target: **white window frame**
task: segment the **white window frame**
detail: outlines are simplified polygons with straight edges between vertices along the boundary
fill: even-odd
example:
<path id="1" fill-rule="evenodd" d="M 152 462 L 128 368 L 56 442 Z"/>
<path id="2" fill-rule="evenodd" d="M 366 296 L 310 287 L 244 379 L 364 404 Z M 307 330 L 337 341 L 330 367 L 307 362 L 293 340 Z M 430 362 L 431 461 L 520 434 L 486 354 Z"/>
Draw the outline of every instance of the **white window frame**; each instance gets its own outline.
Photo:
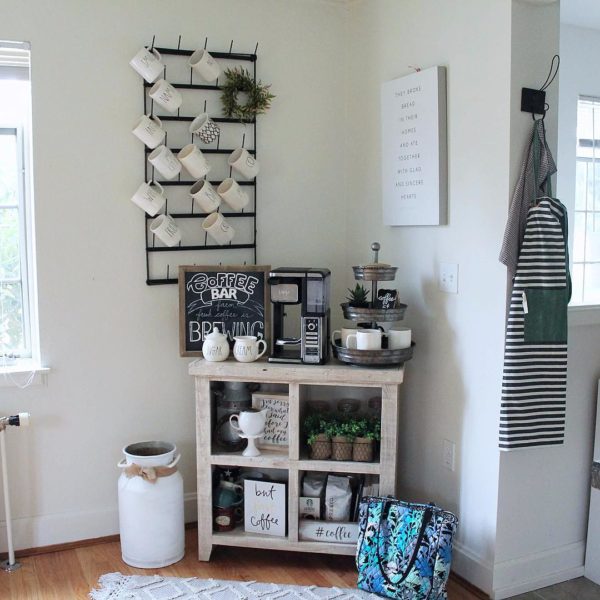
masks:
<path id="1" fill-rule="evenodd" d="M 587 225 L 589 216 L 600 213 L 600 211 L 588 209 L 588 201 L 586 201 L 584 210 L 576 209 L 577 201 L 575 197 L 573 208 L 573 221 L 572 225 L 573 237 L 573 245 L 570 252 L 571 264 L 571 269 L 573 273 L 575 265 L 583 265 L 583 279 L 582 288 L 584 296 L 581 300 L 573 297 L 569 308 L 574 311 L 579 311 L 588 312 L 593 311 L 600 315 L 600 303 L 596 302 L 585 302 L 585 273 L 587 265 L 600 264 L 600 261 L 596 261 L 586 260 L 587 244 Z M 585 214 L 585 222 L 583 246 L 583 260 L 575 260 L 573 249 L 575 245 L 575 221 L 578 214 Z M 600 168 L 600 155 L 596 156 L 596 146 L 600 144 L 600 138 L 591 140 L 593 144 L 593 157 L 578 156 L 579 140 L 578 134 L 576 135 L 575 148 L 575 172 L 577 172 L 577 167 L 580 162 L 592 163 Z M 600 107 L 600 97 L 591 96 L 583 94 L 579 94 L 577 98 L 576 111 L 576 123 L 579 124 L 580 112 L 580 104 L 583 102 L 592 102 Z M 588 324 L 588 319 L 584 318 L 582 324 Z M 576 189 L 572 190 L 575 196 Z M 592 206 L 595 207 L 595 198 Z"/>
<path id="2" fill-rule="evenodd" d="M 18 199 L 20 270 L 20 279 L 22 288 L 24 341 L 26 350 L 14 364 L 8 364 L 0 358 L 0 373 L 27 372 L 44 372 L 48 370 L 40 367 L 39 325 L 37 295 L 37 279 L 35 257 L 35 241 L 31 136 L 31 115 L 20 123 L 0 121 L 0 130 L 16 131 L 18 160 Z M 0 78 L 30 81 L 28 54 L 22 59 L 23 50 L 29 51 L 29 44 L 25 42 L 0 42 Z M 8 383 L 22 387 L 21 382 L 10 379 Z M 15 51 L 16 58 L 12 63 L 10 54 Z M 7 385 L 7 381 L 2 379 L 0 385 Z"/>

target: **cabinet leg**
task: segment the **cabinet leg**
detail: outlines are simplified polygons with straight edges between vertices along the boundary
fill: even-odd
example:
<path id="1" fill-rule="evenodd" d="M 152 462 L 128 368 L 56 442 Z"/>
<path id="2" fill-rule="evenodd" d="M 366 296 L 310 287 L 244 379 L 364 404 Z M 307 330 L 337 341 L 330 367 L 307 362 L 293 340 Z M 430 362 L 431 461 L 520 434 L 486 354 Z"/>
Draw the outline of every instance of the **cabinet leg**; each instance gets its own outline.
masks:
<path id="1" fill-rule="evenodd" d="M 209 562 L 212 550 L 212 543 L 204 543 L 201 541 L 199 541 L 198 548 L 198 560 L 204 562 Z"/>

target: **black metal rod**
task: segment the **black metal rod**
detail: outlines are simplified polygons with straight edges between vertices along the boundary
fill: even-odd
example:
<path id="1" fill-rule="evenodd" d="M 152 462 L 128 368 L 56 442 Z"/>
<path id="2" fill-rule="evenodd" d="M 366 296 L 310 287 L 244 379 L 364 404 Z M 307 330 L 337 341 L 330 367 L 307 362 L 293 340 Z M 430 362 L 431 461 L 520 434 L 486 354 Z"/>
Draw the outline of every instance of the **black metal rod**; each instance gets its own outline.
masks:
<path id="1" fill-rule="evenodd" d="M 181 89 L 191 89 L 210 90 L 214 90 L 219 91 L 222 89 L 220 86 L 207 84 L 200 84 L 178 83 L 170 83 L 173 87 Z M 144 81 L 144 88 L 148 88 L 153 86 L 154 84 Z"/>
<path id="2" fill-rule="evenodd" d="M 178 117 L 174 115 L 159 115 L 158 118 L 162 121 L 192 121 L 197 117 Z M 217 123 L 241 123 L 241 121 L 232 117 L 211 117 L 211 120 Z M 244 121 L 244 124 L 249 125 L 255 122 L 253 118 L 251 121 Z M 206 113 L 206 108 L 204 110 Z"/>
<path id="3" fill-rule="evenodd" d="M 209 54 L 215 58 L 219 58 L 243 61 L 255 62 L 257 59 L 257 55 L 252 53 L 234 53 L 213 51 L 209 50 Z M 191 56 L 195 50 L 178 49 L 155 47 L 155 48 L 160 54 L 186 56 Z"/>
<path id="4" fill-rule="evenodd" d="M 199 149 L 204 153 L 209 154 L 230 154 L 235 150 L 231 149 L 227 149 L 205 148 L 203 147 Z M 171 150 L 175 155 L 182 149 L 180 148 L 171 148 Z M 145 150 L 145 154 L 150 154 L 153 150 L 146 147 Z M 249 153 L 254 154 L 256 150 L 252 149 L 247 149 Z"/>
<path id="5" fill-rule="evenodd" d="M 257 209 L 258 211 L 257 200 L 258 196 L 257 189 L 257 182 L 255 177 L 254 182 L 254 213 L 253 226 L 254 224 L 253 238 L 254 248 L 253 252 L 254 256 L 254 265 L 258 264 L 257 259 Z M 257 130 L 256 117 L 253 121 L 253 143 L 255 150 L 254 154 L 256 158 L 257 142 Z M 253 72 L 254 82 L 256 85 L 257 76 L 256 72 L 257 68 L 257 64 L 255 60 L 253 63 Z M 258 47 L 258 41 L 255 48 L 255 55 Z"/>
<path id="6" fill-rule="evenodd" d="M 179 219 L 186 219 L 205 218 L 211 213 L 195 213 L 169 213 L 171 217 Z M 225 217 L 230 218 L 253 217 L 256 215 L 252 212 L 224 212 L 220 213 Z M 155 217 L 148 217 L 149 219 L 153 219 Z"/>
<path id="7" fill-rule="evenodd" d="M 158 179 L 158 183 L 163 186 L 192 186 L 197 181 L 193 180 L 167 180 L 163 181 Z M 255 180 L 251 180 L 247 181 L 237 181 L 238 185 L 245 186 L 255 186 Z M 214 186 L 218 186 L 223 181 L 217 180 L 210 180 L 210 183 Z"/>
<path id="8" fill-rule="evenodd" d="M 145 249 L 149 252 L 161 252 L 184 251 L 207 250 L 221 250 L 225 248 L 240 249 L 250 249 L 255 247 L 255 244 L 231 244 L 227 246 L 215 245 L 196 245 L 192 246 L 154 247 L 148 247 Z"/>
<path id="9" fill-rule="evenodd" d="M 178 283 L 178 279 L 171 278 L 169 279 L 149 279 L 149 278 L 146 280 L 146 284 L 150 286 L 157 285 L 173 284 L 177 284 Z"/>

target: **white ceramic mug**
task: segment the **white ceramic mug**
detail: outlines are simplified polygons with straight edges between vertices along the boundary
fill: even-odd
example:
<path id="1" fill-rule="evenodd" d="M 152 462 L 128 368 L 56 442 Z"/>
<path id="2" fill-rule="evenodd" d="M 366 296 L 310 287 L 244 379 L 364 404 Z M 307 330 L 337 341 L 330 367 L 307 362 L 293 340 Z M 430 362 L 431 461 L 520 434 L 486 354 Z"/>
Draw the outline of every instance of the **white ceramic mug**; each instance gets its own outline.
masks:
<path id="1" fill-rule="evenodd" d="M 131 59 L 129 64 L 149 83 L 152 83 L 163 73 L 164 67 L 160 53 L 154 48 L 151 51 L 144 47 Z"/>
<path id="2" fill-rule="evenodd" d="M 193 52 L 188 61 L 189 66 L 193 68 L 206 82 L 213 82 L 220 76 L 220 68 L 216 60 L 204 49 L 200 49 Z"/>
<path id="3" fill-rule="evenodd" d="M 131 199 L 135 204 L 143 210 L 150 216 L 154 216 L 161 211 L 166 201 L 163 187 L 157 182 L 151 183 L 144 182 L 139 187 Z"/>
<path id="4" fill-rule="evenodd" d="M 241 435 L 246 436 L 259 436 L 263 434 L 265 426 L 267 410 L 265 409 L 258 411 L 252 408 L 251 410 L 241 411 L 239 415 L 235 414 L 231 415 L 229 420 L 232 428 Z"/>
<path id="5" fill-rule="evenodd" d="M 398 328 L 391 329 L 387 332 L 388 344 L 388 349 L 403 349 L 411 347 L 411 329 L 406 327 L 396 327 Z"/>
<path id="6" fill-rule="evenodd" d="M 177 245 L 181 240 L 181 234 L 177 225 L 172 217 L 166 214 L 162 214 L 155 218 L 150 225 L 151 232 L 155 235 L 167 246 L 171 247 Z"/>
<path id="7" fill-rule="evenodd" d="M 347 339 L 348 347 L 354 342 L 358 350 L 376 350 L 381 349 L 382 341 L 382 332 L 378 329 L 357 329 L 355 334 L 350 334 Z"/>
<path id="8" fill-rule="evenodd" d="M 348 337 L 353 334 L 356 334 L 357 330 L 356 328 L 343 328 L 340 330 L 336 330 L 331 334 L 331 338 L 335 343 L 336 333 L 340 338 L 342 347 L 344 347 L 352 349 L 356 349 L 356 344 L 354 340 L 351 341 L 352 345 L 348 345 Z"/>
<path id="9" fill-rule="evenodd" d="M 220 183 L 217 189 L 219 196 L 235 211 L 240 211 L 246 207 L 249 202 L 249 198 L 245 191 L 243 191 L 240 185 L 233 178 L 227 178 Z"/>
<path id="10" fill-rule="evenodd" d="M 177 157 L 194 179 L 199 179 L 205 176 L 210 171 L 211 167 L 202 153 L 195 144 L 188 144 L 181 149 L 178 154 Z"/>
<path id="11" fill-rule="evenodd" d="M 233 352 L 235 359 L 240 362 L 254 362 L 265 354 L 267 347 L 266 342 L 262 339 L 259 340 L 256 336 L 239 336 L 234 337 L 235 341 Z M 261 352 L 258 351 L 262 343 L 263 347 Z"/>
<path id="12" fill-rule="evenodd" d="M 166 133 L 162 128 L 162 124 L 159 117 L 143 115 L 138 121 L 132 132 L 135 136 L 143 142 L 148 148 L 153 149 L 162 143 L 165 137 Z"/>
<path id="13" fill-rule="evenodd" d="M 198 136 L 202 142 L 208 144 L 213 142 L 219 137 L 220 130 L 217 124 L 211 119 L 207 113 L 202 113 L 193 120 L 189 127 L 190 134 L 191 133 Z"/>
<path id="14" fill-rule="evenodd" d="M 220 213 L 214 212 L 205 218 L 202 224 L 203 229 L 211 236 L 218 245 L 224 245 L 229 243 L 233 238 L 235 234 L 235 230 Z"/>
<path id="15" fill-rule="evenodd" d="M 181 172 L 181 164 L 177 158 L 170 149 L 163 145 L 160 145 L 150 153 L 148 160 L 158 171 L 162 176 L 169 180 L 175 178 Z"/>
<path id="16" fill-rule="evenodd" d="M 204 179 L 202 179 L 193 184 L 193 185 L 190 189 L 190 194 L 203 212 L 210 213 L 216 211 L 219 207 L 221 202 L 221 198 L 217 193 L 209 181 Z"/>
<path id="17" fill-rule="evenodd" d="M 258 160 L 253 157 L 245 148 L 236 148 L 228 158 L 228 163 L 232 168 L 243 176 L 249 179 L 255 178 L 259 171 L 260 167 Z"/>
<path id="18" fill-rule="evenodd" d="M 149 94 L 150 97 L 166 110 L 172 113 L 176 112 L 183 102 L 182 96 L 178 90 L 164 79 L 159 79 L 151 88 Z"/>

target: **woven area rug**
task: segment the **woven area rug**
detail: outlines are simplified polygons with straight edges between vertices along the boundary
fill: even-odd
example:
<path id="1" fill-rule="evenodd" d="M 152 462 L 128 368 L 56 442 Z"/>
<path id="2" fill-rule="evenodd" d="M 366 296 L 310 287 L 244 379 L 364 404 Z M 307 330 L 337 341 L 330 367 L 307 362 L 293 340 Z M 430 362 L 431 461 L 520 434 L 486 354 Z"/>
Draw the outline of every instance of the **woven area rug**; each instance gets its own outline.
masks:
<path id="1" fill-rule="evenodd" d="M 355 600 L 378 599 L 377 596 L 354 589 L 322 588 L 314 586 L 296 586 L 254 582 L 225 581 L 212 579 L 182 578 L 154 576 L 125 576 L 119 573 L 110 573 L 100 577 L 99 582 L 101 587 L 92 591 L 89 595 L 92 600 L 249 600 L 257 599 L 264 600 L 293 600 L 297 599 L 322 600 Z"/>

